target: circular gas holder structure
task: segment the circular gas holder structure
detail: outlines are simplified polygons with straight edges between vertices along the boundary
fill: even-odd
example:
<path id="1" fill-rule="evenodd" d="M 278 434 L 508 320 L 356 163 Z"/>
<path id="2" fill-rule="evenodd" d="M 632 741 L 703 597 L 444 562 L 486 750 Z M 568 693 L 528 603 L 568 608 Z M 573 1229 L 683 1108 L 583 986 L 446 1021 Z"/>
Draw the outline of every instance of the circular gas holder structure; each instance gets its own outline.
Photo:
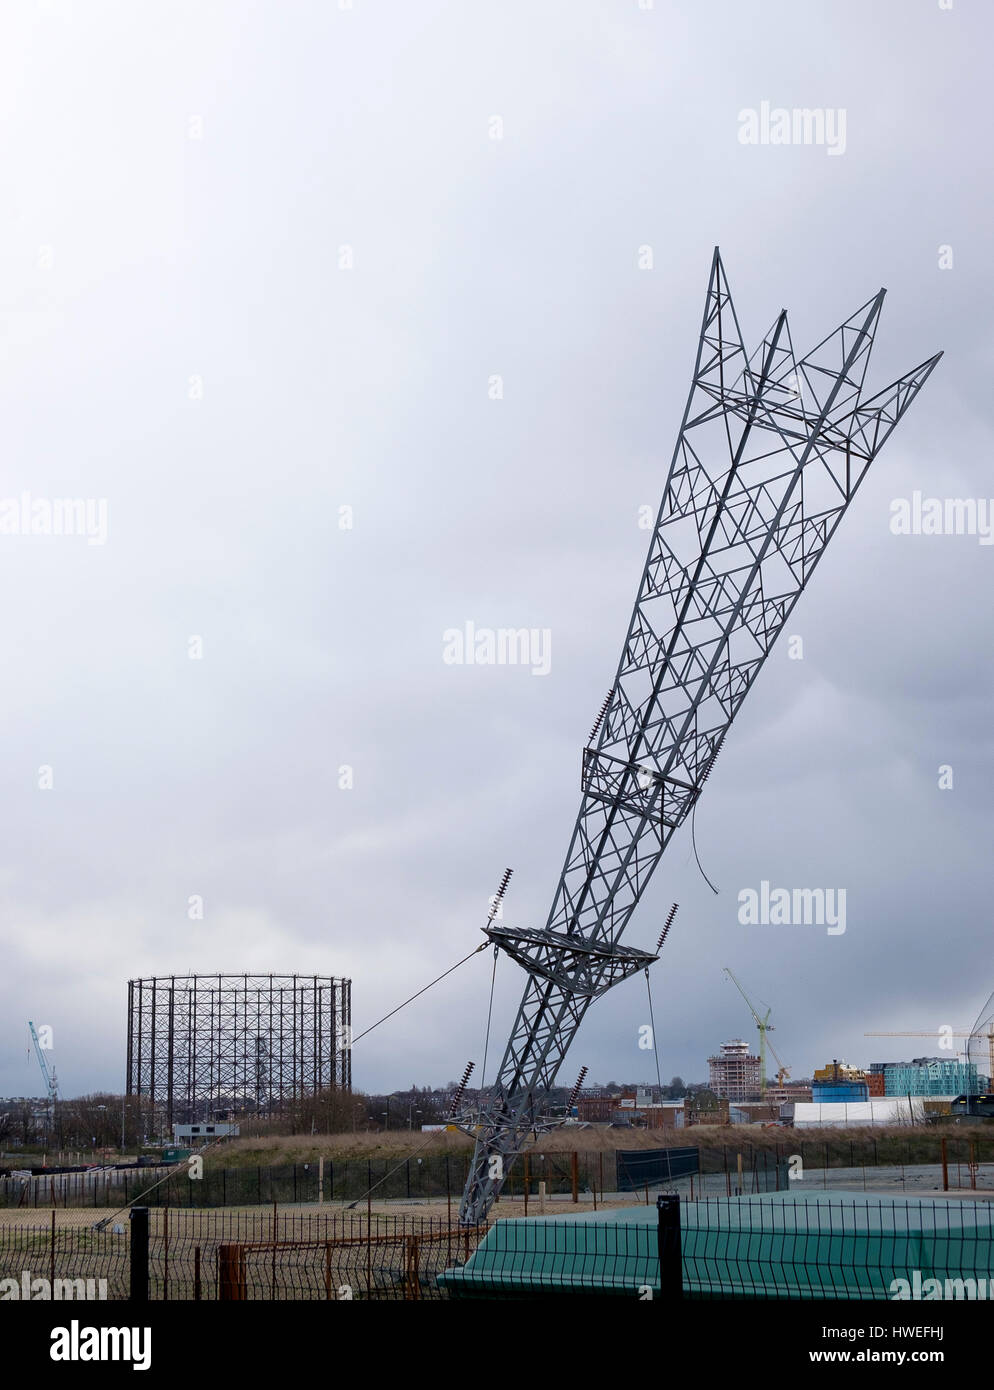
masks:
<path id="1" fill-rule="evenodd" d="M 351 1090 L 351 980 L 324 976 L 218 974 L 150 977 L 129 981 L 127 1095 L 139 1097 L 154 1127 L 169 1131 L 173 1125 L 197 1123 L 227 1112 L 275 1117 L 303 1098 L 325 1092 Z"/>

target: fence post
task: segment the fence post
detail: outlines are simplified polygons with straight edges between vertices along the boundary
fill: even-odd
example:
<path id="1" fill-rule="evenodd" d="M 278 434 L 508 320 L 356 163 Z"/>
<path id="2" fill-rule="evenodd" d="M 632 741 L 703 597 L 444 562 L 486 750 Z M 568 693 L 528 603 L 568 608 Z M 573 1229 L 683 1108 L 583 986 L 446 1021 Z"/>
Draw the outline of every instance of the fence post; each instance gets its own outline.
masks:
<path id="1" fill-rule="evenodd" d="M 134 1207 L 130 1213 L 130 1301 L 140 1303 L 147 1303 L 149 1299 L 149 1209 L 145 1207 Z"/>
<path id="2" fill-rule="evenodd" d="M 947 1140 L 946 1136 L 941 1136 L 941 1155 L 943 1182 L 943 1191 L 948 1191 L 948 1169 Z"/>
<path id="3" fill-rule="evenodd" d="M 56 1215 L 54 1207 L 51 1214 L 51 1232 L 50 1255 L 50 1280 L 49 1284 L 50 1292 L 54 1292 L 55 1274 L 55 1256 L 56 1234 Z"/>
<path id="4" fill-rule="evenodd" d="M 418 1300 L 420 1296 L 419 1269 L 418 1236 L 404 1236 L 405 1256 L 404 1300 Z"/>
<path id="5" fill-rule="evenodd" d="M 276 1279 L 278 1232 L 277 1211 L 277 1202 L 273 1201 L 272 1230 L 272 1247 L 271 1270 L 271 1299 L 275 1302 L 276 1294 Z"/>
<path id="6" fill-rule="evenodd" d="M 571 1175 L 572 1201 L 574 1204 L 578 1203 L 578 1153 L 574 1149 L 571 1155 Z"/>
<path id="7" fill-rule="evenodd" d="M 682 1263 L 680 1221 L 680 1199 L 678 1194 L 662 1194 L 657 1197 L 658 1225 L 658 1252 L 661 1301 L 682 1300 Z"/>
<path id="8" fill-rule="evenodd" d="M 237 1244 L 223 1244 L 218 1246 L 219 1294 L 219 1299 L 225 1301 L 242 1301 L 246 1299 L 245 1261 L 243 1248 Z"/>
<path id="9" fill-rule="evenodd" d="M 201 1271 L 201 1248 L 198 1244 L 194 1251 L 194 1301 L 200 1301 L 202 1296 Z"/>

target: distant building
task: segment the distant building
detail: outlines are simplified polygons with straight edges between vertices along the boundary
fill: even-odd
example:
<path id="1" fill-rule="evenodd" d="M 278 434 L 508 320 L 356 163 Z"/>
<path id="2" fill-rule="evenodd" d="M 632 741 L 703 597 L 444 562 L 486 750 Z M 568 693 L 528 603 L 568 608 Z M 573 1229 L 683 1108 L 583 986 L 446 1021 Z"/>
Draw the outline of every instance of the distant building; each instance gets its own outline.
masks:
<path id="1" fill-rule="evenodd" d="M 702 1091 L 686 1098 L 684 1104 L 684 1127 L 702 1125 L 727 1125 L 729 1121 L 729 1100 L 717 1097 L 712 1091 Z"/>
<path id="2" fill-rule="evenodd" d="M 770 1099 L 769 1090 L 764 1101 L 743 1102 L 737 1105 L 729 1104 L 729 1123 L 735 1125 L 766 1125 L 778 1120 L 780 1112 L 780 1103 Z"/>
<path id="3" fill-rule="evenodd" d="M 685 1100 L 674 1101 L 654 1102 L 640 1107 L 636 1114 L 641 1124 L 650 1129 L 673 1128 L 683 1128 L 685 1120 Z"/>
<path id="4" fill-rule="evenodd" d="M 748 1044 L 740 1039 L 734 1039 L 722 1044 L 719 1055 L 708 1058 L 710 1090 L 718 1097 L 733 1103 L 755 1099 L 760 1095 L 760 1057 L 750 1054 Z"/>
<path id="5" fill-rule="evenodd" d="M 816 1070 L 813 1075 L 813 1081 L 826 1083 L 853 1082 L 863 1082 L 868 1078 L 864 1069 L 850 1065 L 844 1061 L 834 1060 L 824 1067 Z"/>
<path id="6" fill-rule="evenodd" d="M 577 1118 L 588 1123 L 606 1123 L 610 1122 L 612 1112 L 616 1107 L 617 1101 L 609 1095 L 597 1096 L 589 1096 L 581 1095 L 577 1101 Z"/>
<path id="7" fill-rule="evenodd" d="M 923 1057 L 907 1061 L 883 1064 L 884 1094 L 888 1097 L 920 1096 L 925 1097 L 954 1097 L 960 1094 L 974 1094 L 986 1088 L 986 1078 L 979 1078 L 976 1065 L 951 1058 Z"/>
<path id="8" fill-rule="evenodd" d="M 179 1145 L 184 1144 L 192 1146 L 200 1145 L 224 1137 L 239 1137 L 239 1124 L 223 1121 L 216 1121 L 211 1123 L 187 1124 L 173 1124 L 174 1142 Z"/>
<path id="9" fill-rule="evenodd" d="M 805 1080 L 786 1081 L 782 1084 L 768 1084 L 765 1098 L 768 1103 L 774 1105 L 797 1101 L 806 1102 L 812 1100 L 812 1082 Z"/>
<path id="10" fill-rule="evenodd" d="M 577 1119 L 591 1123 L 620 1123 L 626 1120 L 632 1122 L 632 1113 L 636 1108 L 636 1091 L 626 1090 L 612 1094 L 603 1089 L 601 1094 L 593 1095 L 581 1093 L 576 1103 Z"/>

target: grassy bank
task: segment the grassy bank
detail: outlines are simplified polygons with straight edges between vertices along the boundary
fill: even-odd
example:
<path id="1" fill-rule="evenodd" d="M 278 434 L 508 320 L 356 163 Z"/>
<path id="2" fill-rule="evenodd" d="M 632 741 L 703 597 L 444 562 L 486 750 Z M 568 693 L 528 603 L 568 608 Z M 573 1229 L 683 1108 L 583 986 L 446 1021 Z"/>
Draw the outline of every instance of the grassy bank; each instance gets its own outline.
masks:
<path id="1" fill-rule="evenodd" d="M 806 1163 L 816 1167 L 938 1162 L 943 1134 L 947 1137 L 949 1152 L 966 1156 L 972 1138 L 979 1159 L 988 1163 L 994 1156 L 994 1127 L 963 1128 L 952 1124 L 945 1126 L 835 1129 L 793 1131 L 749 1126 L 696 1126 L 689 1129 L 648 1130 L 559 1128 L 528 1145 L 529 1150 L 587 1154 L 599 1151 L 699 1147 L 705 1172 L 728 1152 L 804 1153 Z M 315 1162 L 322 1157 L 332 1160 L 403 1158 L 416 1154 L 464 1154 L 472 1148 L 472 1140 L 458 1132 L 426 1133 L 399 1130 L 374 1133 L 270 1136 L 240 1139 L 217 1145 L 205 1153 L 206 1165 L 229 1169 Z"/>

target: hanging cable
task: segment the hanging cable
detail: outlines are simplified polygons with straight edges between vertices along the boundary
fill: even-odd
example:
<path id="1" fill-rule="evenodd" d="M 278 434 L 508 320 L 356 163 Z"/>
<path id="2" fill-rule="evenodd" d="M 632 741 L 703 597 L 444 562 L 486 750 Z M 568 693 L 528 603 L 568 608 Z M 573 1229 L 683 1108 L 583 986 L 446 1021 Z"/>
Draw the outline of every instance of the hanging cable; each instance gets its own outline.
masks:
<path id="1" fill-rule="evenodd" d="M 481 1095 L 484 1088 L 486 1069 L 493 1010 L 496 970 L 496 966 L 500 948 L 494 944 L 492 976 L 490 990 L 489 1003 L 482 1064 L 480 1078 L 480 1089 Z"/>
<path id="2" fill-rule="evenodd" d="M 476 954 L 486 949 L 489 942 L 485 941 L 446 971 L 362 1032 L 351 1039 L 351 1045 L 365 1036 L 443 979 Z M 504 872 L 497 891 L 492 900 L 488 918 L 490 922 L 500 914 L 502 901 L 514 870 L 508 867 Z"/>
<path id="3" fill-rule="evenodd" d="M 718 896 L 719 890 L 711 881 L 704 870 L 697 850 L 696 841 L 696 802 L 691 814 L 691 832 L 692 846 L 698 869 L 705 881 L 714 893 Z"/>
<path id="4" fill-rule="evenodd" d="M 693 851 L 698 869 L 713 893 L 718 895 L 719 891 L 706 874 L 701 863 L 696 844 L 696 813 L 697 799 L 695 799 L 691 814 L 691 838 Z M 725 734 L 722 734 L 719 738 L 705 768 L 699 785 L 698 796 L 711 773 L 724 741 Z"/>
<path id="5" fill-rule="evenodd" d="M 397 1013 L 451 973 L 475 955 L 486 949 L 490 942 L 485 941 L 456 963 L 446 971 L 393 1009 L 372 1025 L 356 1036 L 351 1039 L 351 1046 Z"/>
<path id="6" fill-rule="evenodd" d="M 343 1202 L 342 1210 L 351 1210 L 357 1206 L 359 1202 L 367 1198 L 392 1175 L 433 1142 L 437 1137 L 437 1132 L 431 1132 L 425 1142 L 404 1156 L 395 1166 L 384 1173 L 383 1177 L 369 1187 L 355 1200 L 347 1203 Z"/>
<path id="7" fill-rule="evenodd" d="M 660 1066 L 653 1010 L 649 970 L 647 966 L 645 972 L 650 1018 L 650 1026 L 652 1035 L 658 1086 L 660 1090 L 660 1099 L 662 1099 L 661 1093 L 662 1089 Z"/>

